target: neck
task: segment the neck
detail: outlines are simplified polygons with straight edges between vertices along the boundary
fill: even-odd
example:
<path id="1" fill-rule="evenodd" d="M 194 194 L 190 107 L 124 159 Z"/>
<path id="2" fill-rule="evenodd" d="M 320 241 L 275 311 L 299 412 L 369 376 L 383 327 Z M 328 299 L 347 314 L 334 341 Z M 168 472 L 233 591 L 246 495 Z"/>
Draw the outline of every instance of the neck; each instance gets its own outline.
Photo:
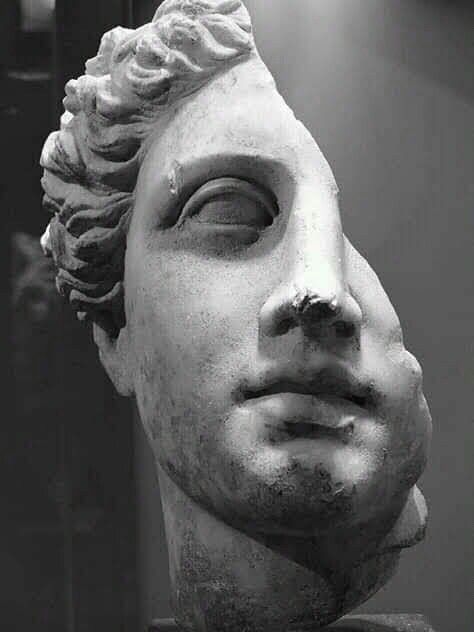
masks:
<path id="1" fill-rule="evenodd" d="M 322 541 L 286 539 L 279 543 L 235 529 L 216 518 L 184 494 L 159 467 L 159 475 L 169 556 L 173 608 L 177 622 L 182 628 L 196 632 L 220 632 L 243 629 L 258 631 L 286 632 L 295 628 L 313 630 L 338 618 L 366 599 L 383 585 L 395 571 L 399 551 L 394 548 L 344 569 L 332 568 L 319 554 L 324 548 Z"/>

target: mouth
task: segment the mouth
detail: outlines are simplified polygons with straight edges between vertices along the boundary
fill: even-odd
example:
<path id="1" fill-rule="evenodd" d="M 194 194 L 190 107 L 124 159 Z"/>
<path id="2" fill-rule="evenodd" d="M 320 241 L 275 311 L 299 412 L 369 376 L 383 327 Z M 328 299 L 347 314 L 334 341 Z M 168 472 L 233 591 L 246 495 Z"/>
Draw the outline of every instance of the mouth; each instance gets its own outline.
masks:
<path id="1" fill-rule="evenodd" d="M 281 433 L 286 435 L 288 439 L 308 439 L 312 440 L 331 439 L 338 439 L 346 443 L 354 435 L 355 425 L 353 418 L 347 418 L 344 422 L 337 426 L 332 426 L 314 422 L 300 421 L 285 421 Z"/>
<path id="2" fill-rule="evenodd" d="M 245 400 L 249 400 L 276 395 L 280 395 L 284 393 L 290 393 L 323 398 L 344 400 L 362 408 L 367 408 L 369 404 L 369 395 L 357 391 L 349 385 L 342 382 L 338 383 L 326 383 L 317 381 L 313 384 L 298 383 L 290 380 L 281 380 L 259 389 L 244 389 L 242 392 Z"/>
<path id="3" fill-rule="evenodd" d="M 279 379 L 269 380 L 254 387 L 241 389 L 242 404 L 261 413 L 265 419 L 267 428 L 273 428 L 281 439 L 315 439 L 334 438 L 347 442 L 354 433 L 358 419 L 366 417 L 373 405 L 371 389 L 359 383 L 350 376 L 330 374 L 326 371 L 309 380 Z"/>

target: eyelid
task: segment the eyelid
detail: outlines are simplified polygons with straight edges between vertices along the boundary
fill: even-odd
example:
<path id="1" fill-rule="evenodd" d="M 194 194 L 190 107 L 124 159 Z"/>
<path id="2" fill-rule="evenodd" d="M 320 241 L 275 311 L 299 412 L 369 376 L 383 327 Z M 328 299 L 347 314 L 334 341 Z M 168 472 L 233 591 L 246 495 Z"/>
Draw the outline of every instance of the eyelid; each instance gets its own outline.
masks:
<path id="1" fill-rule="evenodd" d="M 186 219 L 199 211 L 205 203 L 209 202 L 223 195 L 235 192 L 242 196 L 260 203 L 274 220 L 278 213 L 278 206 L 275 198 L 271 193 L 264 189 L 259 185 L 242 179 L 231 177 L 222 177 L 208 182 L 201 186 L 189 199 L 183 208 L 176 226 L 181 225 Z"/>

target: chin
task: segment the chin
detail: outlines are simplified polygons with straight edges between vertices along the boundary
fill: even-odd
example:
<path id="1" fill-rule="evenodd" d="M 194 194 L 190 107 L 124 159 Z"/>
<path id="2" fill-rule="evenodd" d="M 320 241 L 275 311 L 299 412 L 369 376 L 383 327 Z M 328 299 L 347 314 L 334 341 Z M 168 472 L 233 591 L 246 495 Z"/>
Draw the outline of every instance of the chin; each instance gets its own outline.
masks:
<path id="1" fill-rule="evenodd" d="M 240 529 L 248 530 L 250 524 L 253 531 L 259 533 L 313 537 L 339 529 L 343 531 L 356 531 L 372 523 L 377 537 L 385 535 L 401 512 L 409 492 L 423 469 L 424 459 L 416 457 L 408 462 L 395 464 L 384 457 L 385 444 L 382 432 L 375 445 L 347 444 L 331 440 L 298 440 L 272 446 L 264 442 L 243 450 L 231 445 L 221 455 L 221 462 L 225 463 L 212 478 L 201 476 L 199 492 L 190 496 L 227 522 Z"/>
<path id="2" fill-rule="evenodd" d="M 232 491 L 217 489 L 213 483 L 208 492 L 202 489 L 198 495 L 191 494 L 197 502 L 235 528 L 254 534 L 302 538 L 318 538 L 349 539 L 365 530 L 374 542 L 379 541 L 388 533 L 400 514 L 406 501 L 408 489 L 387 494 L 381 491 L 387 488 L 380 473 L 361 468 L 357 474 L 349 467 L 344 471 L 319 463 L 310 471 L 298 461 L 293 461 L 291 467 L 281 467 L 256 473 L 251 466 L 241 475 Z"/>

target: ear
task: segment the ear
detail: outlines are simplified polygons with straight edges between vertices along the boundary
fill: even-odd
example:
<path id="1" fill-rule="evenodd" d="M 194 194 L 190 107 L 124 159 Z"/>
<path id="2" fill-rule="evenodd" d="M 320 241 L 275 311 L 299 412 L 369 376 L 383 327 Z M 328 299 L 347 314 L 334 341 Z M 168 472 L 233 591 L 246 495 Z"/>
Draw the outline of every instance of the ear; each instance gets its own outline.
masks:
<path id="1" fill-rule="evenodd" d="M 93 323 L 93 335 L 94 341 L 98 348 L 101 362 L 116 389 L 119 394 L 128 397 L 134 395 L 133 383 L 130 377 L 130 372 L 128 348 L 128 334 L 126 328 L 122 328 L 117 336 L 111 337 L 109 333 L 97 323 Z"/>

